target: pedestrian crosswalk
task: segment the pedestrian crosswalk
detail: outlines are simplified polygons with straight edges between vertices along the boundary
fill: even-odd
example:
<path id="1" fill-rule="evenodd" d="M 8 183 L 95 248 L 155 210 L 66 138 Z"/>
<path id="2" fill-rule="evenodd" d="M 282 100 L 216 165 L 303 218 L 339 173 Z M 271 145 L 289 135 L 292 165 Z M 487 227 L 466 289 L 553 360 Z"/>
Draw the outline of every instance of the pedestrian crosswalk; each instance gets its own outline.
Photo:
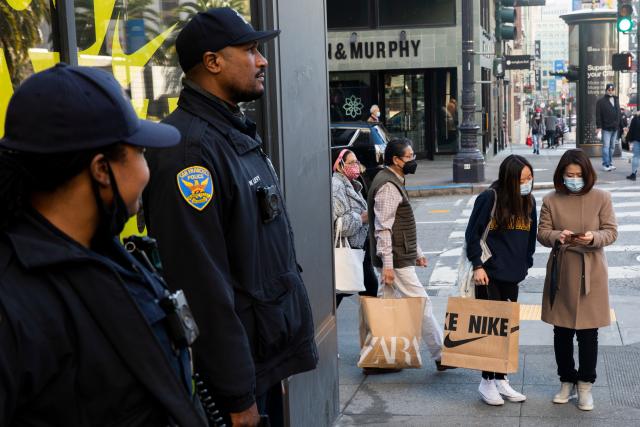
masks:
<path id="1" fill-rule="evenodd" d="M 611 192 L 614 209 L 618 222 L 618 239 L 614 244 L 605 248 L 609 270 L 609 281 L 610 289 L 620 291 L 617 293 L 640 295 L 640 235 L 640 195 L 639 186 L 617 186 L 606 185 L 601 188 Z M 466 226 L 477 196 L 468 196 L 466 203 L 462 201 L 459 217 L 444 222 L 451 224 L 451 231 L 445 244 L 440 251 L 431 251 L 430 260 L 434 266 L 426 285 L 431 295 L 445 296 L 458 294 L 455 286 L 459 261 L 462 254 Z M 521 286 L 530 292 L 542 292 L 550 249 L 537 244 L 533 267 Z M 538 190 L 534 192 L 539 211 L 543 196 L 551 190 Z M 423 221 L 418 224 L 436 223 L 433 221 Z"/>

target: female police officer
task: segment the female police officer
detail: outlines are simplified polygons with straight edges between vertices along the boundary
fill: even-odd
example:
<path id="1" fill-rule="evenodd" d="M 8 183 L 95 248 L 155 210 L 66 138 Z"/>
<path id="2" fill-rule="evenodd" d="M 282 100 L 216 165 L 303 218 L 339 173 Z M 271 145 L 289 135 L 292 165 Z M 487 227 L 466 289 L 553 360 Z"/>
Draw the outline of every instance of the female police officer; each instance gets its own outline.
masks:
<path id="1" fill-rule="evenodd" d="M 121 426 L 207 426 L 200 406 L 193 403 L 187 342 L 166 326 L 178 316 L 173 308 L 180 298 L 168 294 L 159 280 L 115 240 L 128 218 L 137 211 L 142 190 L 150 177 L 143 155 L 144 146 L 162 147 L 177 144 L 180 134 L 170 126 L 139 121 L 119 85 L 110 75 L 98 70 L 61 64 L 28 78 L 16 91 L 8 107 L 5 137 L 0 142 L 0 362 L 0 425 L 79 426 L 98 425 Z"/>

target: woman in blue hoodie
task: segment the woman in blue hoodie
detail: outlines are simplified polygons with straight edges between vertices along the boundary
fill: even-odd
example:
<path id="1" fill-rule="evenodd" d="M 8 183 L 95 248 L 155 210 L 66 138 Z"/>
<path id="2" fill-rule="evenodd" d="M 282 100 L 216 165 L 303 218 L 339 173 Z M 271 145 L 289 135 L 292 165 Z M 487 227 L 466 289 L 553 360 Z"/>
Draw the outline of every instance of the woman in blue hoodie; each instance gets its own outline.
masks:
<path id="1" fill-rule="evenodd" d="M 528 161 L 522 156 L 510 155 L 500 165 L 498 180 L 477 197 L 465 234 L 467 249 L 467 256 L 473 265 L 476 298 L 516 302 L 518 297 L 518 284 L 526 277 L 528 269 L 532 266 L 536 242 L 537 222 L 535 199 L 531 193 L 533 185 L 533 169 Z M 483 372 L 479 390 L 483 400 L 490 405 L 504 405 L 503 397 L 512 402 L 523 402 L 527 397 L 512 389 L 504 373 Z M 480 241 L 488 225 L 489 231 L 486 241 L 492 255 L 484 264 L 481 259 L 482 251 Z"/>

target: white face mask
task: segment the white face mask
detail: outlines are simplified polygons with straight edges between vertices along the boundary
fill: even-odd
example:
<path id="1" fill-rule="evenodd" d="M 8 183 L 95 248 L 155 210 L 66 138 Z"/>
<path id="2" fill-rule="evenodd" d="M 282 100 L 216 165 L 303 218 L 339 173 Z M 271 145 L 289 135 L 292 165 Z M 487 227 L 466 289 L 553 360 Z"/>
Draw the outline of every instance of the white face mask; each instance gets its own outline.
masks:
<path id="1" fill-rule="evenodd" d="M 565 175 L 564 179 L 564 183 L 567 189 L 572 192 L 576 193 L 581 191 L 584 187 L 584 181 L 582 177 L 566 177 Z"/>
<path id="2" fill-rule="evenodd" d="M 530 180 L 524 184 L 521 184 L 520 187 L 520 194 L 521 196 L 525 196 L 530 194 L 532 190 L 532 180 Z"/>
<path id="3" fill-rule="evenodd" d="M 380 111 L 376 111 L 375 114 L 375 116 L 379 118 L 381 114 Z"/>

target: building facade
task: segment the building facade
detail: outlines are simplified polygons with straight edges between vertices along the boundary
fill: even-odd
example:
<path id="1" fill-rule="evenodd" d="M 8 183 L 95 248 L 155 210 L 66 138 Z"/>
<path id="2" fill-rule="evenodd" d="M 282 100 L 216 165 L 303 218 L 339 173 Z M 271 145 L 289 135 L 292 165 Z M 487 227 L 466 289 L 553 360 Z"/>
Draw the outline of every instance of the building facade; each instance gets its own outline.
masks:
<path id="1" fill-rule="evenodd" d="M 457 153 L 459 146 L 459 134 L 457 129 L 461 118 L 461 0 L 420 1 L 416 0 L 357 0 L 351 1 L 327 0 L 327 58 L 329 66 L 330 108 L 332 122 L 367 120 L 372 103 L 380 106 L 381 120 L 393 136 L 410 138 L 419 157 L 431 159 L 438 155 Z M 490 0 L 472 1 L 474 10 L 475 57 L 476 92 L 476 122 L 481 125 L 479 147 L 486 154 L 491 155 L 496 151 L 497 119 L 495 115 L 497 90 L 492 74 L 494 43 L 494 2 Z"/>

